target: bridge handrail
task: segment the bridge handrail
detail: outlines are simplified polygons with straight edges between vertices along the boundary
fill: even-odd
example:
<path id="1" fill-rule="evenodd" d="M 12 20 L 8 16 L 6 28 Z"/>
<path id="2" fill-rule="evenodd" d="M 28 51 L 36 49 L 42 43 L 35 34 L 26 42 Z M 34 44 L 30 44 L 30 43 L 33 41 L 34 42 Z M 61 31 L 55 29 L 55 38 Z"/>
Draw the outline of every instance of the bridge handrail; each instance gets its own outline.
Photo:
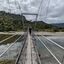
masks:
<path id="1" fill-rule="evenodd" d="M 1 54 L 0 55 L 0 59 L 12 46 L 24 35 L 22 35 L 18 37 L 19 38 L 15 40 L 5 51 Z"/>
<path id="2" fill-rule="evenodd" d="M 17 34 L 13 35 L 1 41 L 0 40 L 0 44 L 5 41 L 15 36 Z"/>
<path id="3" fill-rule="evenodd" d="M 22 47 L 21 48 L 17 58 L 15 62 L 15 64 L 19 64 L 18 63 L 22 54 L 23 49 L 26 43 L 26 39 L 28 31 L 25 36 L 25 39 Z"/>
<path id="4" fill-rule="evenodd" d="M 40 58 L 38 54 L 37 47 L 35 46 L 36 55 L 37 55 L 38 64 L 42 64 Z M 33 31 L 32 34 L 33 36 L 32 36 L 35 40 L 36 38 L 34 36 L 35 35 Z M 33 44 L 35 45 L 35 41 Z"/>

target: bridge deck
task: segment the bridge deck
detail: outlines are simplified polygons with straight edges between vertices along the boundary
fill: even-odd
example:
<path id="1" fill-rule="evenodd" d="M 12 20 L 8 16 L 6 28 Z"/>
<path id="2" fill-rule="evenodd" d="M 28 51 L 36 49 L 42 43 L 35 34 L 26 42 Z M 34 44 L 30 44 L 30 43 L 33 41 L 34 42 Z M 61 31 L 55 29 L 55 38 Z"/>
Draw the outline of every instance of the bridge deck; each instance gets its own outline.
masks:
<path id="1" fill-rule="evenodd" d="M 27 41 L 28 42 L 27 47 L 27 53 L 26 60 L 27 58 L 26 64 L 29 64 L 27 63 L 31 64 L 31 39 L 30 41 L 31 38 L 28 32 L 28 36 Z"/>
<path id="2" fill-rule="evenodd" d="M 14 41 L 16 42 L 14 42 L 1 54 L 0 55 L 0 59 L 10 59 L 8 60 L 13 59 L 15 59 L 14 63 L 12 63 L 12 64 L 16 63 L 14 64 L 44 64 L 42 63 L 47 64 L 64 64 L 64 47 L 63 47 L 59 44 L 49 39 L 44 36 L 36 36 L 33 32 L 31 36 L 29 33 L 30 32 L 26 33 L 23 35 L 20 36 L 20 38 L 19 36 L 17 40 Z M 13 50 L 16 51 L 14 55 L 11 56 L 11 55 L 12 51 L 14 53 L 13 51 L 10 50 L 14 48 L 17 47 L 16 45 L 18 41 L 19 47 Z M 14 35 L 11 37 L 12 38 Z"/>
<path id="3" fill-rule="evenodd" d="M 27 48 L 27 52 L 26 59 L 27 59 L 25 64 L 29 64 L 27 63 L 32 64 L 37 64 L 36 59 L 37 59 L 35 49 L 34 51 L 34 46 L 32 40 L 32 39 L 29 33 L 28 34 L 27 43 L 28 41 Z"/>

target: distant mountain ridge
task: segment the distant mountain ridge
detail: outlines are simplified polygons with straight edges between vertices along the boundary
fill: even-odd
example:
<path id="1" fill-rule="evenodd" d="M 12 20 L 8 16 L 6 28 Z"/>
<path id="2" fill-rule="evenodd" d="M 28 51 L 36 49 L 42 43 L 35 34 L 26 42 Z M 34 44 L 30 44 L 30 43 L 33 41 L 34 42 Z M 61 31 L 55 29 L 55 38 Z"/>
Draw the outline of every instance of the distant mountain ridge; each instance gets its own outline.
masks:
<path id="1" fill-rule="evenodd" d="M 32 29 L 39 31 L 51 31 L 55 30 L 56 32 L 56 27 L 54 25 L 48 24 L 42 21 L 33 21 L 33 22 L 26 20 L 26 18 L 24 16 L 15 14 L 7 13 L 3 11 L 0 11 L 0 31 L 18 31 L 19 30 L 20 31 L 26 29 L 30 26 L 32 27 Z M 24 23 L 24 28 L 23 26 Z"/>
<path id="2" fill-rule="evenodd" d="M 60 28 L 64 28 L 64 23 L 54 23 L 56 24 L 52 24 L 52 25 L 57 27 Z"/>

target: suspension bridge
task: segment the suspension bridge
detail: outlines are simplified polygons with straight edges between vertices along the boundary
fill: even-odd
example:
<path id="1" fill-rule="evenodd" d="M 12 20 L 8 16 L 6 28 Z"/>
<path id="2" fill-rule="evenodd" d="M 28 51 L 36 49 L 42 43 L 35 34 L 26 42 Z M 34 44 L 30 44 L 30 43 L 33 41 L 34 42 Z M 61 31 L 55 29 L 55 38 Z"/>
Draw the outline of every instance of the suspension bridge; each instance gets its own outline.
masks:
<path id="1" fill-rule="evenodd" d="M 0 55 L 0 59 L 1 63 L 4 62 L 6 62 L 3 64 L 10 64 L 11 63 L 12 64 L 64 64 L 64 46 L 63 46 L 57 42 L 54 41 L 50 39 L 43 35 L 37 35 L 36 36 L 35 31 L 31 31 L 31 35 L 29 30 L 30 26 L 25 33 L 24 31 L 21 35 L 21 31 L 20 34 L 16 33 L 17 34 L 13 33 L 12 36 L 8 37 L 9 38 L 3 39 L 4 40 L 0 41 L 0 44 L 6 42 L 7 40 L 16 38 L 12 44 L 9 44 L 5 46 L 7 48 L 3 50 L 4 49 L 1 50 Z M 27 15 L 36 16 L 35 21 L 39 20 L 38 19 L 39 13 L 40 8 L 43 1 L 44 0 L 42 0 L 38 9 L 38 12 L 36 13 L 34 13 L 22 12 L 21 7 L 18 1 L 17 3 L 16 0 L 15 1 L 15 5 L 18 5 L 19 10 L 21 11 L 20 15 Z M 46 12 L 46 16 L 47 18 L 49 4 L 50 2 L 50 0 L 48 2 L 48 4 Z M 22 21 L 23 23 L 23 30 L 24 28 L 24 21 Z M 7 3 L 10 4 L 10 2 L 8 1 L 10 0 L 7 0 Z M 10 10 L 12 9 L 8 9 L 9 11 L 10 12 L 12 11 Z M 9 8 L 10 8 L 10 5 L 9 4 Z M 9 62 L 9 63 L 5 63 L 8 62 Z"/>
<path id="2" fill-rule="evenodd" d="M 47 64 L 51 64 L 49 63 L 54 64 L 63 64 L 64 62 L 64 47 L 59 44 L 58 43 L 53 41 L 54 40 L 51 40 L 46 37 L 42 35 L 43 36 L 37 36 L 34 31 L 30 32 L 32 33 L 30 34 L 29 28 L 28 31 L 23 34 L 21 34 L 17 37 L 16 35 L 18 34 L 14 34 L 13 36 L 9 36 L 9 37 L 1 41 L 0 42 L 1 43 L 5 42 L 5 41 L 14 37 L 15 36 L 18 38 L 11 44 L 2 52 L 1 50 L 0 55 L 0 61 L 5 61 L 3 62 L 7 61 L 7 63 L 10 59 L 11 61 L 11 63 L 14 64 L 44 64 L 42 63 Z"/>

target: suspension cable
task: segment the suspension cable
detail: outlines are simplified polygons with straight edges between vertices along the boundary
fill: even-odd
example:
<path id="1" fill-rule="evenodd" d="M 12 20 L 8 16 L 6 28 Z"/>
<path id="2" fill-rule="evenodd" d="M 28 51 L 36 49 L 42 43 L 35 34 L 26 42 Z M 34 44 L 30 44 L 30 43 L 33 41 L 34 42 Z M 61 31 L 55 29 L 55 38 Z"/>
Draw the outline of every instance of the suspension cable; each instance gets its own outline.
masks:
<path id="1" fill-rule="evenodd" d="M 8 7 L 9 5 L 8 11 L 11 12 L 10 3 L 10 1 L 8 0 L 7 1 Z"/>
<path id="2" fill-rule="evenodd" d="M 44 19 L 47 19 L 47 17 L 49 9 L 50 4 L 50 0 L 47 0 L 48 2 L 46 13 L 46 18 Z"/>
<path id="3" fill-rule="evenodd" d="M 44 0 L 41 0 L 38 10 L 38 15 L 39 13 L 39 11 Z"/>
<path id="4" fill-rule="evenodd" d="M 40 6 L 41 8 L 42 2 L 44 0 L 41 0 L 40 5 L 39 5 L 37 13 L 39 14 Z M 35 20 L 35 24 L 34 29 L 36 27 L 36 23 L 38 16 L 37 14 Z"/>
<path id="5" fill-rule="evenodd" d="M 50 2 L 50 0 L 46 0 L 48 1 L 48 4 L 46 10 L 46 15 L 45 20 L 47 17 L 49 8 Z M 39 15 L 39 11 L 44 0 L 41 0 L 40 5 L 38 9 L 38 13 Z"/>
<path id="6" fill-rule="evenodd" d="M 19 3 L 17 0 L 15 0 L 15 5 L 19 5 L 18 6 L 21 13 L 19 14 L 22 15 L 22 20 L 23 28 L 24 30 L 24 23 L 23 16 L 20 4 Z"/>
<path id="7" fill-rule="evenodd" d="M 15 5 L 18 5 L 18 7 L 20 11 L 21 12 L 22 12 L 21 7 L 18 1 L 16 0 L 15 1 Z M 21 13 L 20 14 L 21 16 Z"/>

